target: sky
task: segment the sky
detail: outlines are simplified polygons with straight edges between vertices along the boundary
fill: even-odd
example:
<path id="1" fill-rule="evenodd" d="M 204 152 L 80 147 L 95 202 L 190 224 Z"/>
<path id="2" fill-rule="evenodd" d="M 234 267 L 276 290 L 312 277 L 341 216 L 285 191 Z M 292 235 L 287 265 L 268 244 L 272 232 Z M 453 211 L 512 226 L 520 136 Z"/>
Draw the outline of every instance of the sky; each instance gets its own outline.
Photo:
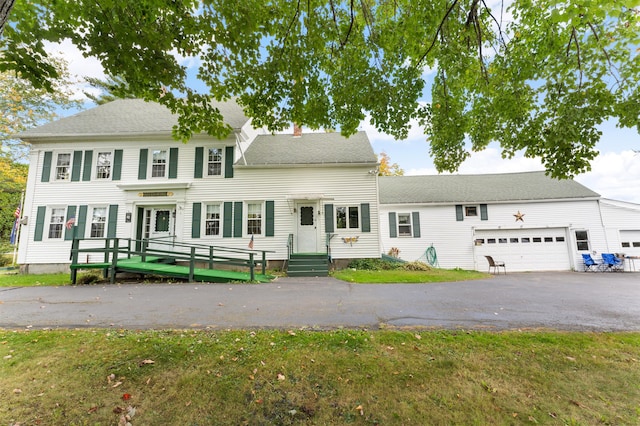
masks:
<path id="1" fill-rule="evenodd" d="M 614 122 L 608 122 L 601 125 L 602 136 L 597 148 L 600 154 L 592 163 L 592 171 L 576 176 L 575 180 L 598 193 L 604 198 L 624 201 L 640 204 L 640 136 L 636 129 L 621 129 L 616 127 Z M 366 132 L 376 153 L 385 152 L 389 156 L 392 163 L 397 163 L 404 171 L 406 175 L 429 175 L 437 173 L 429 153 L 429 146 L 419 127 L 413 126 L 407 139 L 400 141 L 379 132 L 367 122 L 363 122 L 359 129 Z M 484 151 L 473 153 L 459 168 L 458 174 L 512 173 L 528 171 L 545 170 L 540 161 L 536 159 L 526 158 L 520 152 L 512 159 L 502 159 L 500 147 L 493 142 Z M 60 44 L 50 45 L 48 50 L 62 56 L 68 61 L 70 73 L 78 80 L 75 92 L 78 99 L 86 99 L 82 91 L 97 91 L 82 81 L 82 77 L 106 78 L 99 62 L 93 58 L 86 58 L 69 42 Z M 186 65 L 198 66 L 195 62 Z M 68 112 L 63 115 L 69 115 L 74 112 Z"/>

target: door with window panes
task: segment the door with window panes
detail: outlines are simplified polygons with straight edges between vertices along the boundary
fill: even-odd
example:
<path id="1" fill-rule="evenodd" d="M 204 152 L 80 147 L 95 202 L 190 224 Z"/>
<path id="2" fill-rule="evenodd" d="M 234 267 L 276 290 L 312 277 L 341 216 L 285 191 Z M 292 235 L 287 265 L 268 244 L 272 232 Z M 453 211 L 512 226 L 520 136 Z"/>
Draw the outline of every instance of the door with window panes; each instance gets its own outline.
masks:
<path id="1" fill-rule="evenodd" d="M 297 206 L 297 236 L 296 240 L 297 244 L 297 252 L 302 253 L 312 253 L 318 251 L 317 246 L 317 203 L 299 203 Z"/>
<path id="2" fill-rule="evenodd" d="M 153 206 L 145 208 L 144 214 L 143 237 L 149 239 L 149 248 L 167 249 L 167 242 L 172 242 L 175 235 L 175 217 L 176 211 L 175 206 Z"/>

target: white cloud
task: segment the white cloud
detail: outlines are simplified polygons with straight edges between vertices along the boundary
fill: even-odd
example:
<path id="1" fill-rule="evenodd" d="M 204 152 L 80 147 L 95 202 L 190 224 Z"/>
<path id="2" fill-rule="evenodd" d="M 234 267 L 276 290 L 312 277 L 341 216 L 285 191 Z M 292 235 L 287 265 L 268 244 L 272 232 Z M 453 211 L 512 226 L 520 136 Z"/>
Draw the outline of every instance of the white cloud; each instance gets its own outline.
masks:
<path id="1" fill-rule="evenodd" d="M 640 155 L 631 150 L 626 150 L 621 152 L 610 152 L 599 155 L 592 163 L 592 171 L 578 176 L 575 180 L 595 191 L 607 198 L 632 202 L 640 204 Z"/>
<path id="2" fill-rule="evenodd" d="M 95 57 L 85 57 L 81 51 L 67 38 L 63 42 L 57 43 L 45 42 L 45 47 L 48 53 L 56 56 L 61 57 L 67 61 L 70 74 L 72 79 L 75 83 L 72 88 L 75 99 L 84 100 L 86 97 L 83 92 L 85 91 L 98 94 L 100 91 L 94 88 L 85 81 L 83 77 L 90 77 L 104 79 L 106 78 L 103 67 Z"/>

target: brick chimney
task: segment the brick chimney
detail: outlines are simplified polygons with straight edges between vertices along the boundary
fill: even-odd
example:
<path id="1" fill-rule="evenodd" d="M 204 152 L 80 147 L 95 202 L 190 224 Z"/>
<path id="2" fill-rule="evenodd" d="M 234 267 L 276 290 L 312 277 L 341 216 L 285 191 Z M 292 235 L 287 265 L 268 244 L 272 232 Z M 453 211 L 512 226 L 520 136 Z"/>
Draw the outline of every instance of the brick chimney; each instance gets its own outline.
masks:
<path id="1" fill-rule="evenodd" d="M 302 128 L 296 123 L 294 123 L 293 126 L 293 136 L 296 137 L 301 137 L 302 135 Z"/>

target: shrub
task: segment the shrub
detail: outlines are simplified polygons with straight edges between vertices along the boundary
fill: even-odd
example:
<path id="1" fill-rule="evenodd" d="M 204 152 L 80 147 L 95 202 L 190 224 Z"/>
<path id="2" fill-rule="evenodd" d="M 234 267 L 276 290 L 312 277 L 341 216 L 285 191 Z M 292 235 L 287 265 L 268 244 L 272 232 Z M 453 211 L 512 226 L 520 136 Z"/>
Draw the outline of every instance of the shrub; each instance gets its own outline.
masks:
<path id="1" fill-rule="evenodd" d="M 0 255 L 0 267 L 10 266 L 12 263 L 13 259 L 11 255 L 5 255 Z"/>
<path id="2" fill-rule="evenodd" d="M 76 282 L 77 284 L 84 285 L 92 284 L 97 283 L 102 281 L 103 279 L 102 275 L 96 274 L 98 273 L 92 272 L 94 273 L 83 274 L 78 276 Z"/>
<path id="3" fill-rule="evenodd" d="M 380 259 L 367 258 L 365 259 L 356 259 L 350 262 L 346 267 L 358 270 L 388 270 L 401 269 L 404 264 L 395 262 L 391 262 Z"/>
<path id="4" fill-rule="evenodd" d="M 423 262 L 417 261 L 413 261 L 415 262 L 406 263 L 401 265 L 403 270 L 414 271 L 429 271 L 433 268 L 431 266 Z"/>

